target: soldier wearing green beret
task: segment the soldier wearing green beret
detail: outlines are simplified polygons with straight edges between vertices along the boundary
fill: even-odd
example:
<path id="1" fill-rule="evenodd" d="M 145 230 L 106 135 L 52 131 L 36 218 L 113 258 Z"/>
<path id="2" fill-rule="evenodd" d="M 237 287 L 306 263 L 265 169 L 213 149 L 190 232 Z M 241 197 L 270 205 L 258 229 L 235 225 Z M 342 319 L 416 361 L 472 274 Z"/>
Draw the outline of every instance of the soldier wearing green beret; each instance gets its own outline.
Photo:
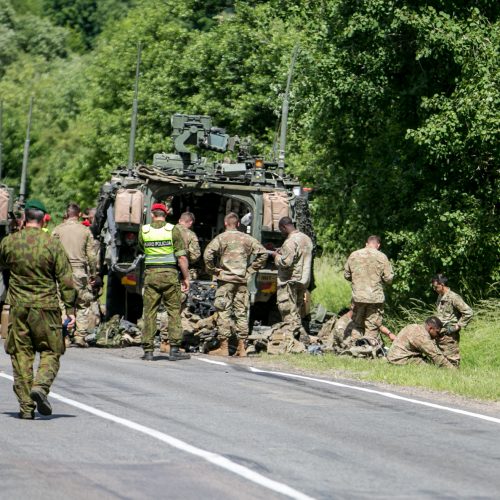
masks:
<path id="1" fill-rule="evenodd" d="M 47 396 L 59 369 L 59 360 L 65 349 L 61 327 L 56 325 L 61 323 L 57 289 L 57 285 L 69 314 L 71 328 L 75 321 L 73 309 L 76 295 L 73 285 L 71 267 L 61 243 L 42 230 L 44 214 L 47 212 L 43 203 L 37 200 L 27 200 L 25 207 L 25 229 L 5 237 L 0 245 L 0 268 L 10 270 L 10 279 L 6 302 L 10 307 L 9 331 L 5 343 L 5 350 L 11 357 L 14 379 L 14 389 L 20 405 L 19 417 L 23 419 L 34 419 L 35 405 L 41 415 L 49 415 L 53 412 Z M 34 377 L 33 365 L 37 351 L 41 355 L 37 372 Z"/>

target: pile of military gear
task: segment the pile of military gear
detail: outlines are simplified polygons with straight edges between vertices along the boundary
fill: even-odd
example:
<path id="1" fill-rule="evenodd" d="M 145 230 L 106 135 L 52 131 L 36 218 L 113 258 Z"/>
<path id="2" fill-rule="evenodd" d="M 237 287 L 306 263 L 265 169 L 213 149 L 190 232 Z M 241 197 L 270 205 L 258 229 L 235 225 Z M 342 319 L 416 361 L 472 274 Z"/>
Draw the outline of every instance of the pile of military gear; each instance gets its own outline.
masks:
<path id="1" fill-rule="evenodd" d="M 140 346 L 142 341 L 142 334 L 140 329 L 134 324 L 122 318 L 118 315 L 114 315 L 109 321 L 102 323 L 86 336 L 85 340 L 90 346 L 110 348 L 126 347 L 131 346 Z"/>
<path id="2" fill-rule="evenodd" d="M 216 326 L 217 320 L 217 313 L 214 305 L 216 288 L 216 284 L 212 281 L 205 281 L 197 280 L 193 281 L 187 299 L 186 305 L 182 312 L 181 317 L 183 332 L 183 346 L 187 352 L 196 352 L 207 353 L 212 350 L 217 349 L 219 345 Z"/>
<path id="3" fill-rule="evenodd" d="M 206 281 L 196 280 L 191 282 L 191 286 L 188 294 L 186 307 L 190 313 L 199 317 L 200 318 L 207 318 L 214 314 L 216 310 L 214 306 L 216 289 L 216 284 L 212 281 Z"/>
<path id="4" fill-rule="evenodd" d="M 249 346 L 247 349 L 247 354 L 256 354 L 262 351 L 266 350 L 268 354 L 278 355 L 282 354 L 307 352 L 306 345 L 302 342 L 296 339 L 288 330 L 285 323 L 280 322 L 272 326 L 265 326 L 258 324 L 254 326 L 251 335 L 248 336 Z"/>
<path id="5" fill-rule="evenodd" d="M 369 337 L 364 336 L 354 340 L 354 345 L 339 354 L 346 355 L 350 355 L 356 358 L 373 358 L 382 357 L 386 356 L 386 350 L 383 344 L 379 339 L 376 339 Z"/>
<path id="6" fill-rule="evenodd" d="M 347 355 L 358 358 L 375 358 L 381 356 L 385 356 L 385 349 L 383 344 L 380 339 L 374 339 L 370 337 L 361 336 L 353 330 L 354 324 L 352 320 L 352 313 L 348 311 L 344 314 L 340 316 L 329 314 L 329 319 L 323 324 L 317 335 L 317 340 L 321 346 L 322 352 L 331 352 L 338 355 Z"/>
<path id="7" fill-rule="evenodd" d="M 265 350 L 269 354 L 282 354 L 307 352 L 312 355 L 320 355 L 324 353 L 332 353 L 338 355 L 346 355 L 358 358 L 374 358 L 386 355 L 386 350 L 381 340 L 362 336 L 353 331 L 352 312 L 348 311 L 340 316 L 326 310 L 322 305 L 318 305 L 312 312 L 307 327 L 309 334 L 309 342 L 303 342 L 288 331 L 284 323 L 278 323 L 272 326 L 266 326 L 256 323 L 253 328 L 251 334 L 248 338 L 249 344 L 246 354 L 257 354 Z"/>

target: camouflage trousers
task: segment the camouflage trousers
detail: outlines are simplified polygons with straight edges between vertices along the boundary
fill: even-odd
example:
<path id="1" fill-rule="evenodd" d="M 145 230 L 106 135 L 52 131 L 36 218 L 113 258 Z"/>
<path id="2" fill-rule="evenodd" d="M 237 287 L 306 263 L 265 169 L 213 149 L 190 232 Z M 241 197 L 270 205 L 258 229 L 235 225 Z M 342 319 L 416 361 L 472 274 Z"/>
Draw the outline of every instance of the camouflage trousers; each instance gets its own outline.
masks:
<path id="1" fill-rule="evenodd" d="M 306 332 L 302 325 L 301 313 L 300 313 L 304 303 L 304 295 L 306 290 L 305 286 L 297 282 L 287 282 L 286 284 L 277 286 L 277 305 L 282 318 L 284 325 L 283 329 L 295 336 L 307 336 Z"/>
<path id="2" fill-rule="evenodd" d="M 39 388 L 47 395 L 59 369 L 60 364 L 59 360 L 65 349 L 61 327 L 60 314 L 59 310 L 18 307 L 13 306 L 10 310 L 10 318 L 8 335 L 5 344 L 5 350 L 11 357 L 14 379 L 13 389 L 19 401 L 21 413 L 28 414 L 35 410 L 35 405 L 30 396 L 32 388 Z M 35 377 L 33 367 L 36 352 L 40 352 L 40 361 Z"/>
<path id="3" fill-rule="evenodd" d="M 214 305 L 218 313 L 217 322 L 218 337 L 222 339 L 231 337 L 233 330 L 239 339 L 247 339 L 249 331 L 248 321 L 249 307 L 249 298 L 248 289 L 246 283 L 234 283 L 219 281 L 215 297 Z"/>
<path id="4" fill-rule="evenodd" d="M 73 279 L 75 287 L 77 291 L 77 300 L 75 306 L 75 316 L 76 320 L 75 333 L 75 338 L 79 338 L 84 339 L 88 332 L 90 326 L 91 305 L 94 300 L 94 295 L 91 287 L 89 284 L 89 277 L 83 268 L 73 268 Z"/>
<path id="5" fill-rule="evenodd" d="M 396 360 L 392 360 L 389 355 L 388 355 L 386 359 L 390 364 L 399 365 L 426 365 L 431 364 L 422 356 L 409 356 L 405 358 L 400 358 Z"/>
<path id="6" fill-rule="evenodd" d="M 436 340 L 438 346 L 450 363 L 451 363 L 457 367 L 460 365 L 460 355 L 459 346 L 460 336 L 459 332 L 455 332 L 450 334 L 445 330 L 440 332 L 440 334 Z"/>
<path id="7" fill-rule="evenodd" d="M 352 330 L 352 334 L 356 339 L 363 336 L 375 339 L 379 339 L 379 330 L 382 325 L 383 317 L 383 303 L 370 303 L 354 302 L 353 314 L 352 319 L 354 326 Z"/>
<path id="8" fill-rule="evenodd" d="M 181 316 L 181 324 L 182 336 L 186 330 L 190 333 L 193 328 L 193 322 L 197 322 L 198 316 L 195 321 L 192 318 L 193 315 L 189 311 L 187 307 L 187 293 L 182 293 L 180 318 Z M 157 329 L 160 333 L 161 342 L 165 343 L 169 343 L 168 318 L 168 314 L 166 310 L 161 310 L 157 316 Z"/>
<path id="9" fill-rule="evenodd" d="M 154 349 L 154 339 L 157 328 L 157 317 L 161 302 L 164 306 L 168 317 L 168 337 L 171 345 L 176 346 L 180 346 L 182 339 L 182 332 L 180 315 L 181 303 L 181 292 L 177 269 L 175 268 L 154 268 L 150 269 L 146 269 L 145 278 L 145 284 L 143 300 L 144 306 L 143 311 L 144 321 L 143 344 L 143 348 L 145 352 L 152 352 Z"/>

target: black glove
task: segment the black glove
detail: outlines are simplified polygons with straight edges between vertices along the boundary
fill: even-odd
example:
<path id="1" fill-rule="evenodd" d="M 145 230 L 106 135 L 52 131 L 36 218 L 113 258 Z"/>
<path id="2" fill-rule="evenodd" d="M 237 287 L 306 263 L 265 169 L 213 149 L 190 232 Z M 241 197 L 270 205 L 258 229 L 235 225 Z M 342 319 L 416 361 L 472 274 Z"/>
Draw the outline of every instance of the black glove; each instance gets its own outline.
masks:
<path id="1" fill-rule="evenodd" d="M 92 287 L 94 289 L 98 289 L 102 288 L 103 284 L 102 278 L 100 276 L 96 276 L 93 280 Z"/>

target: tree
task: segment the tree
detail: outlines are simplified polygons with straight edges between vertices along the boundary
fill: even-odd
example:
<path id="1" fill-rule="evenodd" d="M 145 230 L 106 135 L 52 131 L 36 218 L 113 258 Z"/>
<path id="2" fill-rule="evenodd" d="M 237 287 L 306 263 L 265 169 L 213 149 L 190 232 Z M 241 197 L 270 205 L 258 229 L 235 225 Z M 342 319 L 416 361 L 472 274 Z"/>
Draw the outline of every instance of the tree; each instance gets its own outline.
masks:
<path id="1" fill-rule="evenodd" d="M 317 211 L 329 215 L 318 219 L 325 248 L 344 254 L 361 244 L 369 233 L 381 233 L 387 237 L 389 255 L 396 260 L 397 279 L 394 288 L 399 298 L 428 295 L 428 277 L 438 270 L 451 274 L 471 294 L 498 279 L 498 172 L 495 166 L 498 160 L 498 21 L 461 2 L 435 2 L 436 8 L 420 1 L 410 3 L 367 1 L 362 3 L 344 0 L 321 5 L 321 17 L 314 14 L 313 19 L 320 22 L 313 35 L 311 30 L 307 48 L 314 63 L 309 69 L 301 86 L 303 109 L 312 139 L 304 142 L 307 148 L 299 158 L 312 152 L 316 163 L 308 177 L 318 188 Z"/>

